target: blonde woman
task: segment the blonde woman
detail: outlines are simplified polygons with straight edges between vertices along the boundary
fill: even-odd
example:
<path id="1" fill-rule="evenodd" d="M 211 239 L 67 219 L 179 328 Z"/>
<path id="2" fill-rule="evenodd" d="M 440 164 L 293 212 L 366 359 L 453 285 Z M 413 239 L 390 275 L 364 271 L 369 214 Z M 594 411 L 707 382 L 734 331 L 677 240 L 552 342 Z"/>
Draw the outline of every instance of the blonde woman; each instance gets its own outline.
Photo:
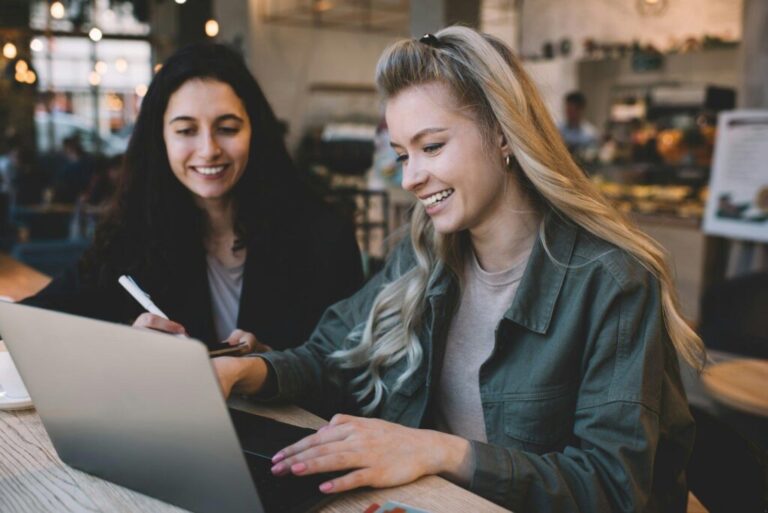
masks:
<path id="1" fill-rule="evenodd" d="M 397 42 L 384 53 L 378 64 L 377 83 L 384 96 L 391 143 L 404 167 L 403 186 L 417 197 L 409 239 L 400 246 L 383 271 L 354 296 L 329 308 L 309 341 L 299 348 L 246 359 L 221 358 L 214 361 L 223 390 L 291 401 L 338 400 L 338 414 L 321 431 L 274 455 L 274 474 L 350 471 L 320 486 L 323 492 L 334 493 L 362 486 L 385 487 L 407 483 L 427 474 L 440 474 L 514 511 L 686 511 L 685 471 L 695 432 L 680 380 L 677 353 L 695 363 L 703 357 L 701 342 L 680 316 L 663 252 L 653 241 L 626 222 L 600 196 L 570 158 L 534 86 L 508 47 L 498 40 L 467 28 L 451 27 L 420 39 Z"/>

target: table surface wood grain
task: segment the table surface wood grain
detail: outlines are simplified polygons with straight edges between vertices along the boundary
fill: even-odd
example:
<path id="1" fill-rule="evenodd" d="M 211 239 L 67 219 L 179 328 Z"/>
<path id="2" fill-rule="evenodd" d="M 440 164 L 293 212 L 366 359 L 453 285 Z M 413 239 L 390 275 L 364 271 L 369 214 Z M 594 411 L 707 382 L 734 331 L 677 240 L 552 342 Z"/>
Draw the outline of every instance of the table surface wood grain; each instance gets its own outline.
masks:
<path id="1" fill-rule="evenodd" d="M 11 297 L 14 301 L 18 301 L 34 294 L 43 288 L 51 281 L 50 277 L 14 259 L 6 254 L 0 253 L 0 296 Z"/>

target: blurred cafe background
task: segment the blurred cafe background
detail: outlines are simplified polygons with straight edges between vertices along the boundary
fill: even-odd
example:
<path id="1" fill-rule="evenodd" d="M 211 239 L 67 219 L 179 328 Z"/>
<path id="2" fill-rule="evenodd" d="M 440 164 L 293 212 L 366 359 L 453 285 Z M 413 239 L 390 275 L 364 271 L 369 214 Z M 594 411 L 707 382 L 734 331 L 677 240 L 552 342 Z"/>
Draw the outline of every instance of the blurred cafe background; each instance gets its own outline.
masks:
<path id="1" fill-rule="evenodd" d="M 0 0 L 0 284 L 18 277 L 23 268 L 44 280 L 75 262 L 89 243 L 100 216 L 108 206 L 121 168 L 121 159 L 148 84 L 167 56 L 186 43 L 207 39 L 224 43 L 242 53 L 283 124 L 287 144 L 304 174 L 328 200 L 355 220 L 368 275 L 378 269 L 408 216 L 412 198 L 400 188 L 400 172 L 388 143 L 387 130 L 373 82 L 375 64 L 381 51 L 396 38 L 421 35 L 452 23 L 463 23 L 497 35 L 514 47 L 537 82 L 570 150 L 602 192 L 670 252 L 684 311 L 702 335 L 715 363 L 736 358 L 768 359 L 768 161 L 754 156 L 767 155 L 768 137 L 753 142 L 751 169 L 758 183 L 754 204 L 747 208 L 727 194 L 718 195 L 717 215 L 738 218 L 748 209 L 751 231 L 707 230 L 706 216 L 723 136 L 717 120 L 734 109 L 749 109 L 768 126 L 768 0 Z M 723 422 L 722 444 L 736 444 L 727 453 L 743 469 L 754 463 L 764 466 L 768 432 L 768 374 L 763 365 L 757 374 L 742 373 L 736 386 L 754 378 L 758 406 L 735 407 L 695 376 L 688 376 L 690 400 Z"/>

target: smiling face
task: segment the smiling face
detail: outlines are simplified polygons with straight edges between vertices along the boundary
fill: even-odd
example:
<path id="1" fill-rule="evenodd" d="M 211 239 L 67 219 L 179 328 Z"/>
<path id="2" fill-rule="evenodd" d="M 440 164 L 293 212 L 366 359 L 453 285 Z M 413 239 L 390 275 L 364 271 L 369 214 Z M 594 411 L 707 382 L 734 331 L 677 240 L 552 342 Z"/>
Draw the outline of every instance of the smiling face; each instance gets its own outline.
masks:
<path id="1" fill-rule="evenodd" d="M 386 118 L 392 145 L 403 165 L 403 187 L 417 196 L 431 218 L 437 232 L 445 234 L 463 230 L 478 231 L 495 222 L 510 204 L 512 190 L 515 186 L 504 166 L 504 157 L 508 152 L 501 136 L 491 144 L 487 143 L 476 120 L 466 110 L 462 111 L 448 88 L 438 83 L 409 87 L 387 101 Z"/>
<path id="2" fill-rule="evenodd" d="M 243 103 L 228 84 L 211 79 L 193 79 L 184 83 L 170 98 L 163 119 L 163 135 L 170 166 L 175 176 L 195 197 L 199 204 L 224 199 L 242 176 L 248 161 L 251 136 L 251 124 Z"/>

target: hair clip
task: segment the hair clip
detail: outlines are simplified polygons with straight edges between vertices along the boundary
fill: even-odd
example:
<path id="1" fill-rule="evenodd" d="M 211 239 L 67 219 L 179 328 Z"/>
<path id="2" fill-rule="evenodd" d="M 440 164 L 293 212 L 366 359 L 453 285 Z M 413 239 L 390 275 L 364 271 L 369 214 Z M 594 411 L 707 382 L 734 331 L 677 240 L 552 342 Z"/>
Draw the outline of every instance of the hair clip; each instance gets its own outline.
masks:
<path id="1" fill-rule="evenodd" d="M 425 33 L 420 39 L 419 37 L 419 42 L 423 43 L 436 49 L 439 45 L 439 41 L 437 37 L 430 33 Z"/>

